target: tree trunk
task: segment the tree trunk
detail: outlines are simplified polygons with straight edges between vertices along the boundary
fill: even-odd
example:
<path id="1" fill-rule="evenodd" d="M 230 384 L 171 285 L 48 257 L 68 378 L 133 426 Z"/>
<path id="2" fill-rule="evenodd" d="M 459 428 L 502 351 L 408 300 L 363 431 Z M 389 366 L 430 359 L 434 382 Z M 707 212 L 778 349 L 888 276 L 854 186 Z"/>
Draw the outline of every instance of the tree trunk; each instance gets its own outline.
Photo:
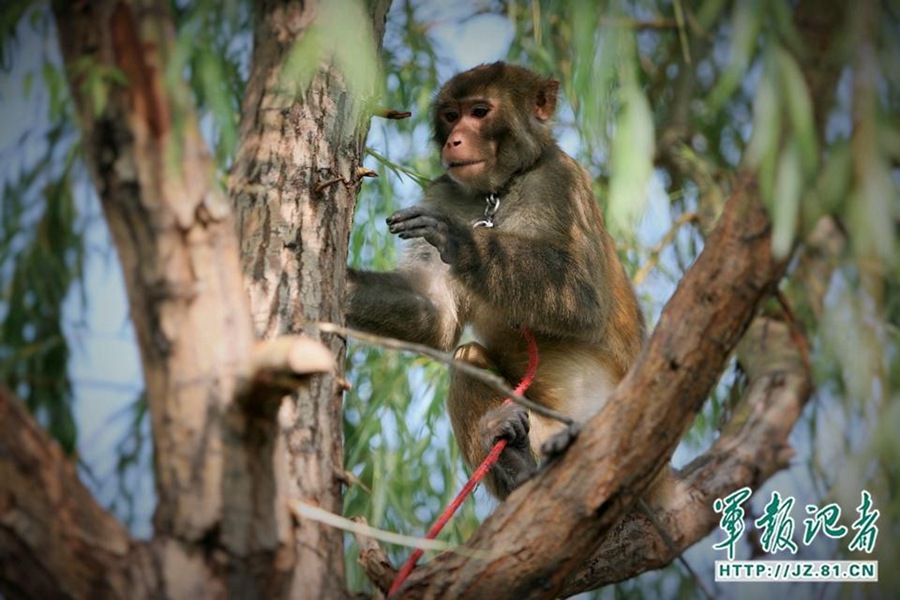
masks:
<path id="1" fill-rule="evenodd" d="M 282 72 L 288 53 L 315 20 L 316 3 L 261 2 L 257 12 L 251 73 L 244 102 L 240 139 L 230 185 L 239 223 L 242 263 L 257 335 L 262 337 L 316 330 L 316 322 L 343 322 L 342 298 L 346 269 L 349 234 L 368 124 L 353 123 L 350 107 L 360 100 L 349 96 L 345 78 L 334 64 L 321 64 L 301 98 L 292 99 L 283 90 Z M 281 429 L 275 456 L 287 456 L 286 476 L 279 482 L 287 491 L 287 495 L 340 514 L 342 510 L 341 475 L 343 468 L 341 425 L 342 390 L 338 373 L 316 377 L 282 404 L 278 419 Z M 297 564 L 288 596 L 324 598 L 344 595 L 345 583 L 342 531 L 308 520 L 293 530 Z M 379 48 L 389 1 L 372 2 L 371 13 Z M 322 336 L 332 353 L 343 361 L 344 341 L 335 335 Z"/>
<path id="2" fill-rule="evenodd" d="M 254 462 L 250 454 L 258 451 L 227 440 L 232 439 L 228 419 L 238 385 L 239 369 L 251 352 L 254 340 L 239 267 L 237 239 L 227 201 L 215 183 L 213 165 L 190 108 L 176 103 L 176 94 L 163 84 L 163 73 L 174 32 L 163 1 L 139 8 L 116 2 L 58 3 L 54 6 L 60 43 L 80 121 L 87 161 L 121 261 L 132 318 L 140 348 L 153 435 L 158 503 L 154 517 L 155 537 L 159 542 L 161 584 L 167 595 L 178 596 L 200 592 L 222 595 L 226 587 L 223 574 L 206 560 L 202 548 L 220 543 L 219 535 L 228 529 L 226 461 Z M 84 69 L 79 64 L 115 67 L 129 80 L 127 86 L 111 86 L 102 113 L 83 85 Z"/>
<path id="3" fill-rule="evenodd" d="M 263 3 L 258 11 L 257 42 L 233 184 L 244 238 L 241 248 L 231 207 L 216 182 L 215 170 L 185 89 L 171 89 L 163 78 L 174 35 L 167 3 L 156 0 L 128 4 L 111 0 L 85 3 L 57 2 L 54 6 L 60 44 L 82 131 L 85 155 L 121 261 L 144 370 L 154 444 L 158 504 L 154 518 L 154 539 L 146 544 L 133 541 L 78 482 L 73 466 L 4 391 L 0 398 L 0 429 L 9 443 L 0 448 L 0 556 L 19 556 L 23 560 L 1 561 L 0 590 L 6 597 L 74 597 L 85 598 L 346 597 L 341 535 L 332 529 L 291 519 L 288 503 L 295 498 L 340 511 L 340 392 L 335 375 L 309 376 L 331 368 L 317 342 L 290 336 L 257 344 L 257 337 L 296 332 L 308 321 L 340 319 L 340 300 L 355 184 L 313 191 L 327 167 L 352 176 L 360 162 L 367 127 L 349 120 L 351 104 L 342 75 L 333 65 L 321 64 L 306 95 L 286 103 L 271 90 L 288 48 L 316 20 L 316 3 Z M 109 83 L 103 104 L 84 83 L 92 69 L 118 69 L 128 84 Z M 374 35 L 380 42 L 389 1 L 373 2 Z M 286 377 L 302 388 L 278 416 Z M 240 251 L 245 249 L 251 287 L 249 304 Z M 328 341 L 334 356 L 342 352 L 340 340 Z M 251 317 L 268 311 L 256 332 Z M 249 183 L 271 188 L 250 192 Z"/>

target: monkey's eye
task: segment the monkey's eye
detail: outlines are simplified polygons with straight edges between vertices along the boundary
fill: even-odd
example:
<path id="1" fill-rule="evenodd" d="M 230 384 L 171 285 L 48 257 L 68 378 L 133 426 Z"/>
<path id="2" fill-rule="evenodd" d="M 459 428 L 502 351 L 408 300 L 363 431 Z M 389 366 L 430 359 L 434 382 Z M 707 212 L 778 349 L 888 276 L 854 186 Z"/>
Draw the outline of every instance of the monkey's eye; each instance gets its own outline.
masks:
<path id="1" fill-rule="evenodd" d="M 453 123 L 459 119 L 459 112 L 452 110 L 448 110 L 443 113 L 443 117 L 445 121 L 449 123 Z"/>
<path id="2" fill-rule="evenodd" d="M 480 106 L 476 107 L 472 110 L 472 116 L 480 119 L 486 117 L 490 110 L 488 107 Z"/>

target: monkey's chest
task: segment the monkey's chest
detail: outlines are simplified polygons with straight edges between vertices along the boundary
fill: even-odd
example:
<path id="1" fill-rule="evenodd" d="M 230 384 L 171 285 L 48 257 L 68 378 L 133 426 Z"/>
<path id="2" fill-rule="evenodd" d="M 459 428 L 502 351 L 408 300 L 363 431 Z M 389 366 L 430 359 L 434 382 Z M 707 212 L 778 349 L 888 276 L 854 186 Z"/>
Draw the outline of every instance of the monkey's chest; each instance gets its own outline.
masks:
<path id="1" fill-rule="evenodd" d="M 506 317 L 501 311 L 476 297 L 469 297 L 467 316 L 468 323 L 472 328 L 474 335 L 481 344 L 489 348 L 507 348 L 516 343 L 524 343 L 520 332 L 507 322 Z"/>

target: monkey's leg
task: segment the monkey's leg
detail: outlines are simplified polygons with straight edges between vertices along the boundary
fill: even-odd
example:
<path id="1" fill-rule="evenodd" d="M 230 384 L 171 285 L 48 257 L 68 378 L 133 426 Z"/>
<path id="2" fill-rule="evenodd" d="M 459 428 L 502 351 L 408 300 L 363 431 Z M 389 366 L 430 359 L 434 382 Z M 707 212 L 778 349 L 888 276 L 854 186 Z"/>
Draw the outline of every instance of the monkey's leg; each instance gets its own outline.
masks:
<path id="1" fill-rule="evenodd" d="M 529 436 L 530 423 L 527 410 L 515 404 L 503 404 L 504 397 L 483 383 L 455 370 L 452 374 L 448 402 L 448 408 L 453 429 L 467 465 L 471 469 L 476 468 L 497 442 L 502 439 L 507 440 L 507 445 L 484 480 L 488 490 L 496 497 L 502 499 L 536 471 L 537 461 L 532 451 Z M 470 343 L 457 348 L 455 358 L 486 369 L 493 367 L 485 348 L 477 343 Z"/>

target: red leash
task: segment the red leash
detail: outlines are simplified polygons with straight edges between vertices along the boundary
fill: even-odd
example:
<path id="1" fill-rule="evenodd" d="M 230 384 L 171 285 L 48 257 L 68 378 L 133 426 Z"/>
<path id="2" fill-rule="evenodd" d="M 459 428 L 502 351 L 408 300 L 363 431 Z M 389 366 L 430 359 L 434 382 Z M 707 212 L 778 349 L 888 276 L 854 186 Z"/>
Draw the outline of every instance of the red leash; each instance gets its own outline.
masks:
<path id="1" fill-rule="evenodd" d="M 426 534 L 425 539 L 434 540 L 463 502 L 485 476 L 498 459 L 507 443 L 507 439 L 500 439 L 493 447 L 454 499 L 445 509 Z M 534 380 L 538 363 L 538 348 L 533 335 L 529 329 L 523 327 L 522 334 L 528 344 L 529 359 L 525 374 L 514 391 L 518 395 L 522 395 L 530 386 Z M 388 593 L 388 598 L 394 595 L 410 574 L 423 554 L 424 550 L 416 548 L 401 568 L 394 580 Z M 508 397 L 503 403 L 511 403 Z"/>

